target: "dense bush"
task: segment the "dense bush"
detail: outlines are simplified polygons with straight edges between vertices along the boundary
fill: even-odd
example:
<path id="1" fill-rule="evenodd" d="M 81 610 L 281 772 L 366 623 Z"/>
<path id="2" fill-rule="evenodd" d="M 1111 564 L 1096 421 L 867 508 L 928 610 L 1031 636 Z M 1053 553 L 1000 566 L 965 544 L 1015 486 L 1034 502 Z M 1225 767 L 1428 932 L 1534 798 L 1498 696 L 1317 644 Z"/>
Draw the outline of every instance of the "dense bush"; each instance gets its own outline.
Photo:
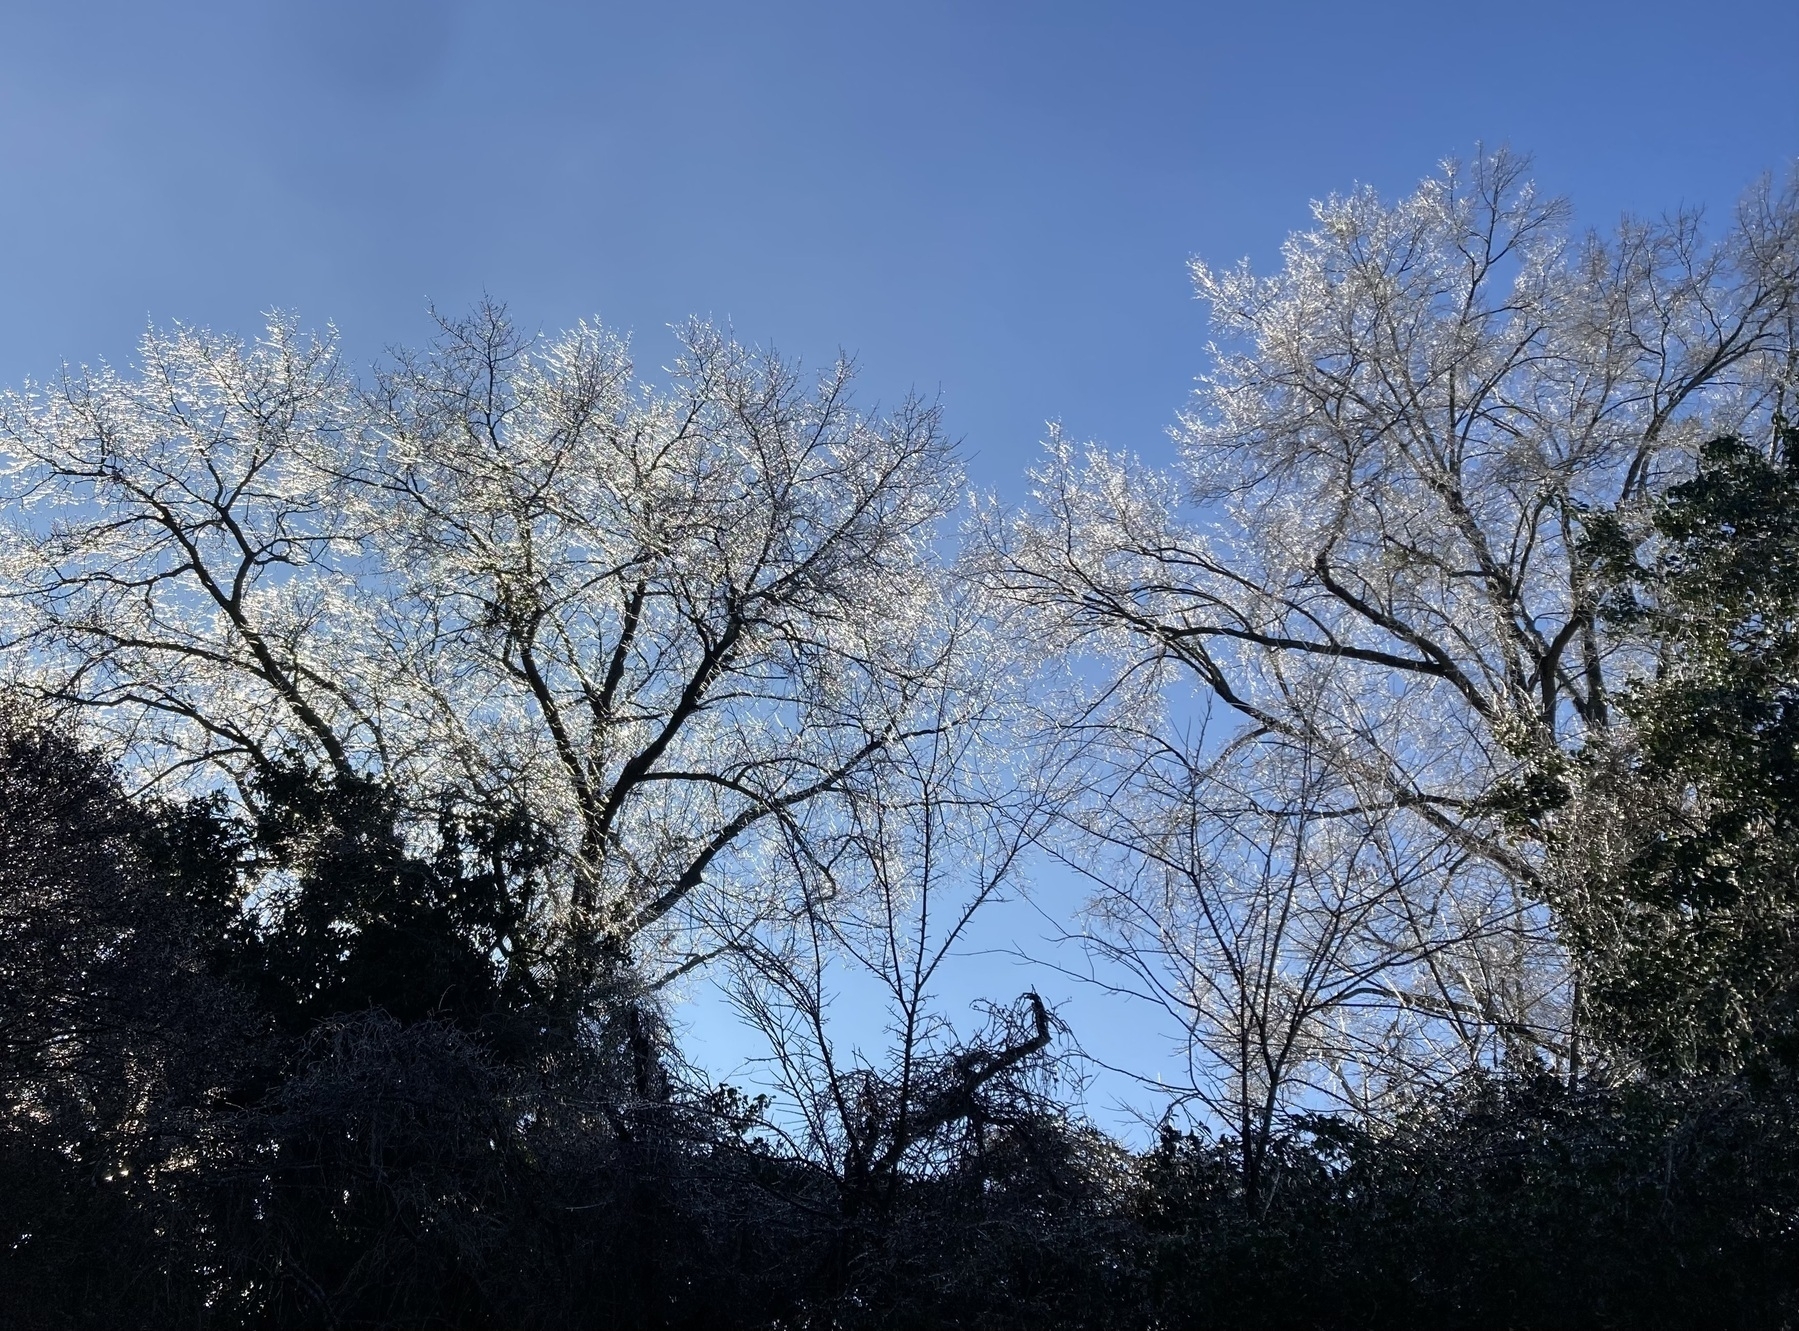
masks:
<path id="1" fill-rule="evenodd" d="M 1169 1135 L 1147 1161 L 1144 1219 L 1155 1305 L 1170 1324 L 1200 1326 L 1781 1326 L 1799 1317 L 1799 1238 L 1793 1223 L 1799 1192 L 1799 1100 L 1789 1086 L 1752 1093 L 1742 1084 L 1721 1081 L 1578 1088 L 1542 1075 L 1484 1078 L 1417 1106 L 1396 1121 L 1375 1125 L 1316 1118 L 1283 1143 L 1276 1180 L 1265 1208 L 1245 1214 L 1231 1146 Z"/>

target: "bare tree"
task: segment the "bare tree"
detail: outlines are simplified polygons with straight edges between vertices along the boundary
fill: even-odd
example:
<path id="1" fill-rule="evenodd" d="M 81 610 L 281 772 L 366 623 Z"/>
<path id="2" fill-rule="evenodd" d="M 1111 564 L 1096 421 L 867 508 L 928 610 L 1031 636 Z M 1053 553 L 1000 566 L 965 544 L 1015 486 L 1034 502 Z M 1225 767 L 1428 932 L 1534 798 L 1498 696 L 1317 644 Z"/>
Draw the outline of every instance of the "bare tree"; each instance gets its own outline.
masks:
<path id="1" fill-rule="evenodd" d="M 1446 866 L 1424 899 L 1455 901 L 1453 936 L 1484 943 L 1435 975 L 1435 997 L 1416 999 L 1445 1022 L 1519 1033 L 1564 1060 L 1573 1055 L 1571 990 L 1520 979 L 1557 964 L 1531 848 L 1515 841 L 1483 798 L 1528 755 L 1609 726 L 1608 692 L 1636 649 L 1597 622 L 1599 584 L 1581 533 L 1589 511 L 1630 514 L 1659 480 L 1688 466 L 1698 440 L 1762 426 L 1790 393 L 1799 271 L 1799 184 L 1752 190 L 1717 243 L 1705 241 L 1696 214 L 1623 226 L 1614 240 L 1569 238 L 1563 205 L 1537 197 L 1518 159 L 1503 152 L 1445 171 L 1393 205 L 1366 189 L 1316 205 L 1317 228 L 1292 237 L 1277 276 L 1194 265 L 1195 282 L 1226 342 L 1181 424 L 1178 477 L 1054 438 L 1037 476 L 1036 506 L 992 540 L 994 576 L 1018 600 L 1042 609 L 1064 641 L 1099 649 L 1115 690 L 1149 698 L 1183 678 L 1239 719 L 1235 738 L 1319 762 L 1409 864 Z M 1492 1048 L 1478 1037 L 1451 1046 Z"/>
<path id="2" fill-rule="evenodd" d="M 1255 1209 L 1264 1195 L 1273 1143 L 1297 1110 L 1370 1109 L 1384 1096 L 1432 1080 L 1444 1063 L 1480 1061 L 1494 1035 L 1492 1015 L 1439 1011 L 1442 992 L 1482 992 L 1489 986 L 1462 975 L 1447 983 L 1441 973 L 1471 963 L 1492 940 L 1481 935 L 1487 922 L 1464 918 L 1452 886 L 1469 868 L 1466 855 L 1438 841 L 1425 848 L 1395 835 L 1391 822 L 1315 756 L 1255 740 L 1209 752 L 1203 742 L 1177 746 L 1164 741 L 1147 745 L 1106 776 L 1102 798 L 1090 800 L 1072 819 L 1079 834 L 1063 841 L 1065 862 L 1093 885 L 1080 940 L 1097 963 L 1087 978 L 1159 1010 L 1172 1021 L 1183 1072 L 1140 1078 L 1237 1142 L 1246 1204 Z M 1438 1043 L 1447 1036 L 1461 1043 L 1447 1058 Z"/>
<path id="3" fill-rule="evenodd" d="M 186 330 L 146 338 L 140 373 L 71 371 L 50 388 L 7 397 L 0 422 L 11 492 L 27 513 L 9 532 L 2 583 L 7 667 L 18 682 L 75 709 L 134 749 L 145 778 L 238 779 L 285 760 L 392 783 L 427 809 L 445 788 L 526 806 L 563 844 L 568 919 L 584 976 L 598 953 L 697 965 L 711 947 L 682 928 L 729 905 L 745 920 L 784 903 L 788 882 L 767 872 L 771 852 L 839 821 L 856 776 L 917 724 L 903 699 L 929 686 L 933 661 L 918 654 L 942 571 L 932 548 L 937 520 L 958 500 L 958 470 L 933 408 L 913 401 L 878 421 L 852 408 L 847 363 L 809 382 L 795 368 L 692 324 L 665 391 L 639 383 L 622 340 L 587 325 L 547 343 L 519 336 L 491 305 L 444 326 L 434 348 L 400 356 L 365 391 L 339 370 L 332 348 L 278 321 L 256 347 Z M 682 914 L 702 886 L 715 898 L 697 915 Z"/>
<path id="4" fill-rule="evenodd" d="M 933 408 L 909 401 L 889 421 L 868 421 L 849 405 L 850 366 L 840 363 L 811 386 L 781 361 L 754 354 L 701 324 L 686 328 L 671 393 L 651 395 L 635 383 L 623 343 L 586 326 L 539 350 L 514 334 L 497 309 L 451 324 L 430 355 L 405 358 L 380 380 L 373 423 L 383 442 L 375 502 L 383 520 L 419 716 L 474 787 L 529 788 L 550 820 L 567 829 L 575 867 L 572 907 L 599 935 L 626 941 L 665 926 L 703 880 L 730 884 L 729 899 L 753 910 L 783 886 L 763 870 L 770 847 L 810 836 L 809 819 L 833 817 L 854 776 L 916 725 L 902 701 L 929 683 L 933 663 L 914 652 L 940 572 L 931 549 L 937 521 L 956 499 L 957 472 Z M 877 704 L 896 688 L 900 707 Z"/>
<path id="5" fill-rule="evenodd" d="M 0 400 L 0 453 L 10 499 L 20 510 L 6 532 L 0 587 L 8 672 L 33 691 L 85 711 L 87 721 L 121 746 L 151 781 L 199 768 L 238 775 L 289 753 L 305 753 L 344 775 L 364 768 L 379 747 L 377 658 L 364 650 L 371 609 L 357 575 L 363 540 L 332 473 L 357 436 L 354 400 L 329 341 L 304 337 L 291 322 L 277 319 L 254 347 L 184 328 L 145 336 L 137 375 L 82 368 L 43 388 Z"/>
<path id="6" fill-rule="evenodd" d="M 1029 639 L 1003 631 L 1006 616 L 994 613 L 969 584 L 942 607 L 937 645 L 940 682 L 929 695 L 933 724 L 912 726 L 907 742 L 888 746 L 859 778 L 863 794 L 830 846 L 794 844 L 794 871 L 808 881 L 807 909 L 735 950 L 735 1000 L 769 1044 L 768 1067 L 785 1108 L 791 1145 L 835 1180 L 847 1216 L 885 1211 L 903 1177 L 929 1177 L 964 1160 L 994 1124 L 995 1106 L 1029 1101 L 1023 1090 L 1052 1040 L 1052 1018 L 1035 992 L 990 1011 L 986 1030 L 961 1036 L 936 1002 L 942 974 L 984 906 L 1020 885 L 1022 859 L 1063 797 L 1056 745 L 1031 745 L 1031 691 L 1040 678 L 1018 651 Z M 885 1048 L 874 1054 L 841 1032 L 858 1024 L 832 1007 L 841 989 L 851 990 L 850 1010 L 883 1015 Z"/>

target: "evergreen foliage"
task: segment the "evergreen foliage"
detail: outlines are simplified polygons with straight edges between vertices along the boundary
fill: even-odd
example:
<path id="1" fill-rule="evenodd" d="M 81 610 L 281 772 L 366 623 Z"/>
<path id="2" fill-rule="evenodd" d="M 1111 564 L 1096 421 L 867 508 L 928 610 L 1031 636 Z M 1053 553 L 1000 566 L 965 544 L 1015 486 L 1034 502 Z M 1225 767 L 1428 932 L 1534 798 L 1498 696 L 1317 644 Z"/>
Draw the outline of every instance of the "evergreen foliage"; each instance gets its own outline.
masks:
<path id="1" fill-rule="evenodd" d="M 1590 752 L 1575 780 L 1583 796 L 1615 811 L 1624 836 L 1622 850 L 1579 876 L 1563 914 L 1588 972 L 1588 1004 L 1612 1045 L 1661 1073 L 1771 1071 L 1799 1066 L 1799 700 L 1799 431 L 1778 421 L 1770 449 L 1730 436 L 1705 444 L 1696 473 L 1654 501 L 1646 543 L 1630 540 L 1615 516 L 1592 521 L 1590 545 L 1613 583 L 1604 608 L 1614 621 L 1643 631 L 1658 648 L 1654 673 L 1633 681 L 1618 701 L 1632 723 L 1628 749 Z"/>

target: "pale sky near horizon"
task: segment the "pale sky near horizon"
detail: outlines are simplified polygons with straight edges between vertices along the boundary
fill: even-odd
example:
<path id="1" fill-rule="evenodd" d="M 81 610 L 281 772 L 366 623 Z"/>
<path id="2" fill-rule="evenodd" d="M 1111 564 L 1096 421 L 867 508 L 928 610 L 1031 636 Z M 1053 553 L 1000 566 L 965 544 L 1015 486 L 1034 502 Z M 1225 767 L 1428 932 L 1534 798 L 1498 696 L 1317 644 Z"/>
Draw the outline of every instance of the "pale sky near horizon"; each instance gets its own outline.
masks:
<path id="1" fill-rule="evenodd" d="M 528 327 L 553 330 L 588 315 L 633 332 L 641 362 L 662 363 L 674 347 L 665 325 L 697 312 L 815 363 L 847 349 L 862 365 L 865 399 L 940 393 L 950 433 L 963 438 L 976 483 L 1015 501 L 1046 421 L 1159 459 L 1170 423 L 1204 364 L 1205 322 L 1183 272 L 1189 256 L 1270 266 L 1314 197 L 1364 181 L 1392 196 L 1482 140 L 1534 153 L 1540 184 L 1571 199 L 1579 222 L 1609 229 L 1623 211 L 1726 210 L 1760 172 L 1785 170 L 1799 152 L 1799 4 L 1774 0 L 1705 7 L 1657 1 L 1496 5 L 1262 3 L 554 3 L 549 0 L 213 0 L 179 3 L 3 0 L 0 35 L 0 386 L 50 374 L 64 361 L 126 360 L 146 323 L 188 322 L 252 335 L 271 306 L 339 327 L 353 363 L 428 334 L 427 302 L 454 311 L 490 292 Z M 1097 1009 L 1082 1039 L 1121 1050 L 1146 1036 L 1127 1017 Z M 1010 972 L 979 975 L 1004 999 L 1025 985 Z"/>

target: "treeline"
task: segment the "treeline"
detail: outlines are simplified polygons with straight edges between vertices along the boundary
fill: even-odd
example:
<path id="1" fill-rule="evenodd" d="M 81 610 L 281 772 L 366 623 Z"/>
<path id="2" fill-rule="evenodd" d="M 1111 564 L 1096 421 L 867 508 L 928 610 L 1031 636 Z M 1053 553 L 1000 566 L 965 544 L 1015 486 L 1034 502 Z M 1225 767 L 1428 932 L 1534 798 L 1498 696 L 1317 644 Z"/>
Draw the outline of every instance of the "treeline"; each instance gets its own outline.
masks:
<path id="1" fill-rule="evenodd" d="M 251 823 L 201 804 L 127 799 L 103 758 L 12 716 L 0 760 L 0 921 L 5 929 L 4 1067 L 9 1112 L 0 1139 L 0 1290 L 13 1326 L 1390 1326 L 1779 1326 L 1799 1315 L 1799 1097 L 1789 1060 L 1770 1058 L 1742 1075 L 1569 1083 L 1533 1068 L 1478 1074 L 1381 1121 L 1302 1116 L 1275 1136 L 1260 1197 L 1246 1197 L 1240 1141 L 1173 1131 L 1141 1156 L 1112 1143 L 1019 1074 L 983 1081 L 934 1132 L 933 1167 L 842 1178 L 771 1141 L 753 1101 L 687 1084 L 664 1033 L 624 1000 L 572 1014 L 493 979 L 480 931 L 516 908 L 532 863 L 511 829 L 461 829 L 467 860 L 409 858 L 378 793 L 291 783 L 263 794 Z M 246 855 L 275 857 L 308 909 L 354 911 L 360 932 L 303 929 L 297 910 L 245 912 L 238 893 Z M 506 841 L 507 876 L 467 872 Z M 870 1115 L 895 1088 L 862 1086 Z"/>
<path id="2" fill-rule="evenodd" d="M 1194 266 L 1221 342 L 1168 470 L 1052 437 L 1019 510 L 974 505 L 950 550 L 960 475 L 934 406 L 858 412 L 847 364 L 816 377 L 694 324 L 664 386 L 639 381 L 624 341 L 594 326 L 535 340 L 487 305 L 360 380 L 285 320 L 254 345 L 191 330 L 149 335 L 134 371 L 79 369 L 0 399 L 0 474 L 10 506 L 0 579 L 0 1319 L 26 1327 L 1784 1326 L 1799 1323 L 1799 392 L 1799 182 L 1753 190 L 1714 240 L 1687 214 L 1582 238 L 1502 153 L 1456 167 L 1392 204 L 1365 190 L 1324 202 L 1272 277 Z M 1159 1132 L 1140 1150 L 1098 1131 L 1079 1105 L 1080 1038 L 1036 992 L 952 1014 L 935 997 L 973 921 L 1047 864 L 1088 884 L 1087 905 L 1059 924 L 1090 976 L 1172 1034 Z M 704 974 L 767 1050 L 754 1095 L 688 1065 L 670 1031 L 671 994 Z M 880 1048 L 843 1031 L 835 996 L 850 984 L 884 1005 Z"/>

